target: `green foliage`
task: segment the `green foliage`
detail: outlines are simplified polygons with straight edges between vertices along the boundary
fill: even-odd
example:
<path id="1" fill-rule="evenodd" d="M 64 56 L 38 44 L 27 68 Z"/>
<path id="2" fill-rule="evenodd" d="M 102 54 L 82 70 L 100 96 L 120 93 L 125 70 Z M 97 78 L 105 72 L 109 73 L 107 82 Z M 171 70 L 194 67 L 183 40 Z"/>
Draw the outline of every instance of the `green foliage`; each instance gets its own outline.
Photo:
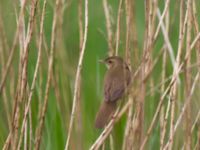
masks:
<path id="1" fill-rule="evenodd" d="M 41 149 L 49 150 L 51 149 L 56 150 L 64 149 L 68 133 L 69 122 L 72 109 L 74 84 L 80 48 L 79 43 L 79 34 L 78 6 L 79 0 L 73 1 L 64 1 L 63 20 L 63 24 L 56 29 L 62 32 L 56 36 L 56 42 L 52 81 L 48 99 L 48 105 L 46 114 L 42 137 Z M 75 118 L 70 143 L 70 149 L 88 149 L 98 137 L 102 130 L 94 129 L 94 122 L 96 113 L 103 99 L 103 78 L 105 71 L 105 66 L 98 63 L 98 60 L 108 56 L 108 51 L 106 23 L 102 1 L 98 1 L 89 0 L 89 20 L 88 35 L 82 69 L 81 76 L 80 110 L 76 110 Z M 51 46 L 52 26 L 55 2 L 48 0 L 46 10 L 44 24 L 44 39 L 48 48 L 46 50 L 43 42 L 42 51 L 42 58 L 39 72 L 33 94 L 31 105 L 32 138 L 35 139 L 36 135 L 36 129 L 39 125 L 39 113 L 44 101 L 48 67 L 48 58 Z M 15 95 L 18 79 L 18 69 L 20 61 L 20 50 L 19 45 L 17 45 L 10 71 L 6 82 L 4 90 L 7 96 L 8 107 L 5 106 L 5 97 L 0 93 L 0 148 L 2 148 L 9 133 L 8 119 L 12 117 Z M 158 104 L 161 96 L 160 89 L 157 85 L 161 82 L 162 60 L 161 56 L 151 75 L 154 82 L 155 87 L 151 87 L 149 82 L 146 90 L 148 95 L 145 98 L 144 132 L 146 132 L 151 122 Z M 0 0 L 0 17 L 2 17 L 3 30 L 9 47 L 8 51 L 3 50 L 6 54 L 4 64 L 7 61 L 17 25 L 16 20 L 16 13 L 19 15 L 20 5 L 12 0 Z M 34 33 L 29 47 L 27 81 L 29 91 L 33 79 L 38 53 L 38 49 L 39 27 L 43 1 L 40 1 L 37 10 Z M 138 46 L 139 50 L 137 55 L 140 63 L 142 57 L 145 31 L 145 6 L 144 1 L 138 0 L 135 3 L 135 18 L 137 33 Z M 179 6 L 178 2 L 172 1 L 170 5 L 170 14 L 175 14 L 170 18 L 171 22 L 169 32 L 169 38 L 176 57 L 177 56 L 179 28 Z M 127 118 L 125 114 L 115 126 L 112 132 L 112 136 L 114 140 L 114 149 L 120 150 L 123 144 L 124 134 Z M 126 42 L 126 26 L 125 9 L 123 3 L 123 14 L 121 20 L 121 34 L 119 54 L 124 57 Z M 159 149 L 160 135 L 160 127 L 158 123 L 154 128 L 151 136 L 147 145 L 148 149 Z M 117 1 L 108 1 L 112 19 L 112 28 L 114 34 L 116 30 L 117 18 L 119 0 Z M 163 45 L 164 41 L 163 36 L 160 31 L 157 41 L 154 46 L 152 53 L 153 58 L 157 57 Z M 169 56 L 167 59 L 166 76 L 169 77 L 173 72 L 173 67 Z M 31 1 L 28 1 L 25 10 L 25 16 L 26 28 L 29 17 Z M 180 84 L 180 101 L 184 101 L 184 88 Z M 196 53 L 192 53 L 191 61 L 196 63 Z M 194 111 L 195 115 L 199 107 L 199 102 L 195 99 L 196 106 Z M 162 12 L 164 6 L 164 2 L 159 2 L 159 6 Z M 131 53 L 136 56 L 134 44 L 131 48 Z M 109 149 L 109 137 L 105 145 L 105 149 Z M 22 121 L 23 111 L 21 111 L 20 124 Z M 167 105 L 168 98 L 165 98 L 164 105 Z M 131 64 L 134 69 L 139 67 L 134 64 Z M 178 135 L 176 137 L 177 143 L 180 143 Z M 0 68 L 1 78 L 4 71 Z M 168 138 L 169 121 L 167 127 L 167 136 Z M 194 133 L 194 142 L 198 137 Z M 196 5 L 200 8 L 199 2 L 197 0 Z M 181 81 L 185 78 L 180 75 Z M 199 95 L 197 90 L 196 97 L 198 98 Z M 154 89 L 153 94 L 151 94 L 151 89 Z M 176 144 L 179 149 L 181 144 Z M 0 67 L 4 66 L 0 61 Z M 31 141 L 33 146 L 35 141 Z M 10 114 L 8 117 L 6 111 Z M 30 125 L 30 119 L 27 124 Z M 22 103 L 25 105 L 27 101 Z M 199 130 L 195 127 L 195 131 Z M 175 112 L 180 112 L 180 109 Z M 30 131 L 30 126 L 27 130 Z"/>

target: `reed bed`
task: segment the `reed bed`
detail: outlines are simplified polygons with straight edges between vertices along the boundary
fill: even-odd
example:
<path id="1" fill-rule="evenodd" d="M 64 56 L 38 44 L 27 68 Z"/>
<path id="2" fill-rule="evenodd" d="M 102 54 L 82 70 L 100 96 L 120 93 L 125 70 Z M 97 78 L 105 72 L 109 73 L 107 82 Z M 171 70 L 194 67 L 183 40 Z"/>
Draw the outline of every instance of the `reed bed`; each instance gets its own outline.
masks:
<path id="1" fill-rule="evenodd" d="M 20 150 L 25 149 L 48 149 L 83 150 L 87 149 L 94 150 L 101 149 L 118 150 L 170 149 L 189 149 L 200 150 L 200 144 L 200 66 L 200 11 L 200 1 L 196 0 L 159 1 L 155 0 L 122 0 L 112 1 L 104 0 L 100 1 L 82 0 L 71 1 L 59 0 L 52 1 L 48 0 L 20 0 L 16 1 L 6 0 L 1 0 L 0 5 L 0 122 L 0 146 L 3 150 L 14 149 Z M 113 55 L 118 55 L 124 58 L 131 69 L 133 81 L 129 93 L 120 103 L 116 112 L 107 126 L 101 130 L 94 128 L 95 115 L 103 98 L 103 76 L 106 69 L 98 63 L 98 60 Z"/>

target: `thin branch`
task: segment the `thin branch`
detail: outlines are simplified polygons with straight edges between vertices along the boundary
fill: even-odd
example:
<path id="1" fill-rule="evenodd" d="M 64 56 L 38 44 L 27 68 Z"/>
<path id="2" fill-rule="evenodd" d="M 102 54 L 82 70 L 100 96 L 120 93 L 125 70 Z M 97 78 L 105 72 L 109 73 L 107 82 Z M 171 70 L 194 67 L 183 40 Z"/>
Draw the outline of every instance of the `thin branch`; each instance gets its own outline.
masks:
<path id="1" fill-rule="evenodd" d="M 147 141 L 154 126 L 156 120 L 158 116 L 162 105 L 164 101 L 164 99 L 166 95 L 170 90 L 174 84 L 175 82 L 176 76 L 174 76 L 171 81 L 167 88 L 166 89 L 161 97 L 158 105 L 152 120 L 146 134 L 146 136 L 145 136 L 140 148 L 140 150 L 143 150 Z M 178 70 L 178 72 L 181 70 L 181 66 Z M 176 74 L 178 75 L 178 73 Z"/>
<path id="2" fill-rule="evenodd" d="M 163 22 L 163 20 L 168 10 L 169 6 L 170 0 L 166 0 L 165 5 L 165 7 L 161 16 L 160 16 L 158 25 L 154 36 L 154 40 L 157 38 L 161 25 Z M 158 7 L 158 9 L 159 9 L 159 8 Z"/>
<path id="3" fill-rule="evenodd" d="M 116 41 L 115 51 L 115 55 L 118 55 L 119 46 L 120 42 L 120 26 L 121 18 L 122 10 L 122 6 L 123 0 L 120 0 L 118 10 L 117 20 L 116 35 L 116 39 L 115 43 Z"/>
<path id="4" fill-rule="evenodd" d="M 55 38 L 56 33 L 57 21 L 58 14 L 57 14 L 59 7 L 59 0 L 56 0 L 55 12 L 54 15 L 52 27 L 51 45 L 51 48 L 48 63 L 48 73 L 46 85 L 44 100 L 44 102 L 41 113 L 40 114 L 40 118 L 38 128 L 36 130 L 35 148 L 37 150 L 39 150 L 41 141 L 42 133 L 44 124 L 45 116 L 47 108 L 49 92 L 49 90 L 51 82 L 53 66 L 54 56 L 55 44 L 56 36 Z"/>
<path id="5" fill-rule="evenodd" d="M 108 5 L 107 0 L 103 0 L 103 6 L 106 19 L 106 24 L 107 34 L 107 38 L 109 49 L 109 56 L 110 56 L 114 55 L 113 42 L 112 37 L 113 39 L 112 34 L 112 30 L 111 21 L 111 17 L 109 12 L 109 8 Z"/>
<path id="6" fill-rule="evenodd" d="M 65 150 L 68 150 L 69 146 L 69 143 L 71 135 L 74 119 L 75 115 L 75 111 L 77 103 L 78 90 L 81 90 L 79 89 L 78 89 L 80 81 L 79 83 L 79 80 L 81 75 L 81 71 L 83 59 L 86 45 L 87 40 L 88 28 L 88 0 L 85 0 L 85 22 L 84 35 L 82 48 L 80 52 L 79 61 L 78 63 L 76 75 L 75 82 L 74 90 L 73 103 L 71 115 L 69 127 L 68 131 L 68 135 L 65 147 Z"/>
<path id="7" fill-rule="evenodd" d="M 38 55 L 35 69 L 34 74 L 33 80 L 32 83 L 30 92 L 28 98 L 28 102 L 24 112 L 24 116 L 21 129 L 21 133 L 20 137 L 21 135 L 20 140 L 18 146 L 18 150 L 19 150 L 21 145 L 23 132 L 24 132 L 25 126 L 27 120 L 28 114 L 30 107 L 31 102 L 33 93 L 34 90 L 37 77 L 40 63 L 41 59 L 42 44 L 43 30 L 44 18 L 46 7 L 46 0 L 44 0 L 43 8 L 42 13 L 41 21 L 40 26 L 40 33 L 39 42 Z"/>
<path id="8" fill-rule="evenodd" d="M 167 49 L 169 53 L 170 57 L 173 67 L 175 67 L 175 62 L 174 49 L 173 49 L 167 33 L 165 28 L 164 25 L 163 21 L 161 19 L 160 11 L 158 7 L 157 11 L 157 15 L 161 23 L 161 27 L 165 42 L 165 43 L 167 47 Z M 180 82 L 180 79 L 179 80 Z"/>
<path id="9" fill-rule="evenodd" d="M 116 120 L 117 117 L 118 119 L 119 106 L 118 108 L 113 116 L 113 118 L 111 119 L 109 123 L 105 128 L 101 134 L 90 148 L 89 150 L 98 150 L 101 145 L 102 145 L 105 140 L 110 134 L 113 128 L 114 124 Z"/>
<path id="10" fill-rule="evenodd" d="M 192 96 L 193 95 L 196 84 L 199 79 L 200 74 L 199 71 L 195 77 L 192 87 L 188 96 L 185 101 L 184 106 L 183 106 L 178 118 L 175 124 L 173 131 L 174 131 L 171 136 L 174 136 L 175 132 L 177 129 L 180 123 L 185 112 L 188 105 L 191 100 Z M 170 146 L 171 138 L 170 138 L 164 147 L 164 150 L 165 150 Z"/>

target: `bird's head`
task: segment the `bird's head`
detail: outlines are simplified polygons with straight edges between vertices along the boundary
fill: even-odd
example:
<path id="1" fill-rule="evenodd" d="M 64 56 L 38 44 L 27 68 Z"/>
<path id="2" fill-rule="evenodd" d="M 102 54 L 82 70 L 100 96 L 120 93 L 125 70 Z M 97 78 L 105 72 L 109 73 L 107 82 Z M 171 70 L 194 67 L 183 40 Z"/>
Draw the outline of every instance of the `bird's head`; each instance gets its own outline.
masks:
<path id="1" fill-rule="evenodd" d="M 109 57 L 103 60 L 100 60 L 100 62 L 106 64 L 106 65 L 108 69 L 111 68 L 112 68 L 119 65 L 123 65 L 124 63 L 123 59 L 121 57 L 117 56 L 113 56 Z"/>

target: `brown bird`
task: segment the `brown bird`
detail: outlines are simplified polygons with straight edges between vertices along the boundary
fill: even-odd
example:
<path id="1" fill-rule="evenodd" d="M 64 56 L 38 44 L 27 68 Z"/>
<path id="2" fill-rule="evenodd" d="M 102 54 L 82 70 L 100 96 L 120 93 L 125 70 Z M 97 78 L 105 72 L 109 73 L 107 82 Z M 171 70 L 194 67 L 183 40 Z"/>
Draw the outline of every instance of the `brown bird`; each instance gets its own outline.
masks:
<path id="1" fill-rule="evenodd" d="M 123 97 L 131 81 L 131 73 L 128 66 L 122 58 L 117 56 L 111 56 L 113 57 L 109 57 L 102 61 L 101 62 L 106 64 L 106 65 L 108 69 L 105 75 L 104 82 L 104 99 L 100 107 L 100 109 L 96 116 L 95 127 L 98 128 L 103 128 L 109 121 L 114 113 L 116 109 L 117 103 L 117 101 Z"/>

